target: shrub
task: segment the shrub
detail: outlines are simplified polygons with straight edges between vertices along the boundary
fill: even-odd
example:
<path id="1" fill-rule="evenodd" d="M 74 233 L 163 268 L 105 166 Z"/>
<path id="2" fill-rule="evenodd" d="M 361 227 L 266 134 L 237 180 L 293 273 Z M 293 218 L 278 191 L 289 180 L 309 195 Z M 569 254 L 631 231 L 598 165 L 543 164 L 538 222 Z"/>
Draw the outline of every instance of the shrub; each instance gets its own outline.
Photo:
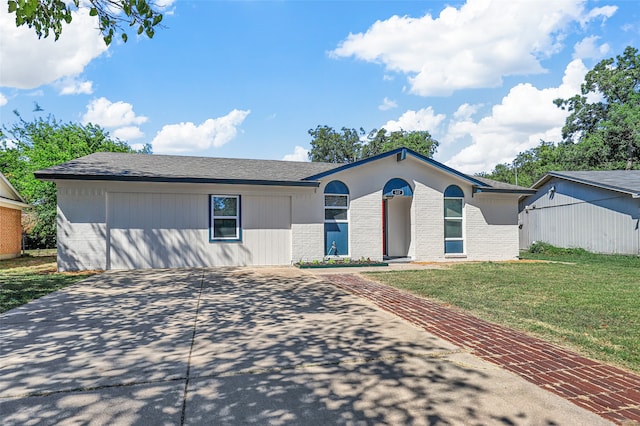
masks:
<path id="1" fill-rule="evenodd" d="M 528 251 L 531 253 L 538 254 L 561 255 L 580 255 L 589 254 L 589 252 L 582 248 L 562 248 L 554 246 L 548 243 L 535 241 L 531 245 Z"/>

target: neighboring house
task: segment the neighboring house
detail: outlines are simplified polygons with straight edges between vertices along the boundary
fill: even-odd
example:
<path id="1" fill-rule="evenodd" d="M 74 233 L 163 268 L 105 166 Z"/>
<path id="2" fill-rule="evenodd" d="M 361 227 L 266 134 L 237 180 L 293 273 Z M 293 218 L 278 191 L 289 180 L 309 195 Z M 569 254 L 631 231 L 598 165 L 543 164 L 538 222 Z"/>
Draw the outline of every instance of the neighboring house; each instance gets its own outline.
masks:
<path id="1" fill-rule="evenodd" d="M 0 173 L 0 259 L 5 259 L 17 257 L 21 254 L 22 242 L 22 210 L 29 206 L 10 183 L 2 173 Z"/>
<path id="2" fill-rule="evenodd" d="M 328 255 L 381 260 L 385 257 L 405 257 L 417 261 L 471 260 L 496 260 L 515 259 L 518 255 L 518 198 L 532 190 L 466 175 L 408 149 L 396 150 L 350 164 L 338 164 L 113 153 L 97 153 L 37 172 L 37 178 L 56 182 L 58 190 L 58 265 L 60 270 L 153 268 L 240 265 L 289 265 L 298 261 L 321 260 Z"/>
<path id="3" fill-rule="evenodd" d="M 617 170 L 615 171 L 571 171 L 549 172 L 531 187 L 537 192 L 520 200 L 520 244 L 522 249 L 526 249 L 535 241 L 545 242 L 559 247 L 572 248 L 583 248 L 591 252 L 640 255 L 640 170 Z"/>

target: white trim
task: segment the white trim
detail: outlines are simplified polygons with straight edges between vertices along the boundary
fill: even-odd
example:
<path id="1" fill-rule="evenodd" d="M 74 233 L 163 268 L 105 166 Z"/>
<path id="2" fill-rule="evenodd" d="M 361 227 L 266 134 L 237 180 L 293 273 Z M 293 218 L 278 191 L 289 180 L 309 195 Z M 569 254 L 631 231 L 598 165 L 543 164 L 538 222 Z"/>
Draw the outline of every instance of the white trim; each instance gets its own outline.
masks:
<path id="1" fill-rule="evenodd" d="M 240 195 L 214 194 L 210 194 L 210 241 L 214 242 L 221 241 L 241 241 L 241 226 L 240 222 L 241 212 L 241 208 L 240 204 L 241 200 Z M 216 198 L 232 198 L 236 199 L 236 215 L 232 216 L 216 216 L 214 203 Z M 216 219 L 231 219 L 236 221 L 235 236 L 223 237 L 215 237 L 215 226 L 214 224 Z"/>
<path id="2" fill-rule="evenodd" d="M 0 206 L 9 208 L 22 210 L 23 209 L 32 207 L 31 205 L 18 201 L 9 199 L 2 197 L 0 197 Z"/>
<path id="3" fill-rule="evenodd" d="M 465 257 L 467 252 L 466 250 L 467 246 L 466 242 L 465 211 L 465 197 L 449 197 L 443 196 L 443 214 L 444 218 L 443 222 L 445 234 L 446 234 L 446 220 L 455 221 L 459 221 L 461 224 L 461 237 L 448 237 L 444 236 L 445 250 L 445 257 L 451 256 L 452 257 L 458 256 Z M 460 200 L 462 204 L 461 207 L 461 216 L 450 217 L 448 216 L 444 216 L 444 211 L 446 208 L 444 202 L 447 200 Z M 459 253 L 446 253 L 446 241 L 462 241 L 463 251 Z"/>
<path id="4" fill-rule="evenodd" d="M 26 207 L 30 207 L 18 192 L 12 185 L 6 177 L 0 171 L 0 181 L 4 182 L 5 185 L 8 186 L 9 190 L 14 193 L 15 197 L 16 197 L 13 201 L 25 203 Z"/>

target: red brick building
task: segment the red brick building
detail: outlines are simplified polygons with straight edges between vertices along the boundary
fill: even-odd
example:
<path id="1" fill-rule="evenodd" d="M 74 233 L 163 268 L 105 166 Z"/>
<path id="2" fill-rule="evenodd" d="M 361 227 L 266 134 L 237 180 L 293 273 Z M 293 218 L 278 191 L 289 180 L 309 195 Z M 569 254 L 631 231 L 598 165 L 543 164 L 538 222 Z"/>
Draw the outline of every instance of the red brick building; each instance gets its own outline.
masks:
<path id="1" fill-rule="evenodd" d="M 9 182 L 4 175 L 0 172 L 0 259 L 6 259 L 19 256 L 21 252 L 22 232 L 22 227 L 21 218 L 23 209 L 29 207 L 15 189 Z"/>

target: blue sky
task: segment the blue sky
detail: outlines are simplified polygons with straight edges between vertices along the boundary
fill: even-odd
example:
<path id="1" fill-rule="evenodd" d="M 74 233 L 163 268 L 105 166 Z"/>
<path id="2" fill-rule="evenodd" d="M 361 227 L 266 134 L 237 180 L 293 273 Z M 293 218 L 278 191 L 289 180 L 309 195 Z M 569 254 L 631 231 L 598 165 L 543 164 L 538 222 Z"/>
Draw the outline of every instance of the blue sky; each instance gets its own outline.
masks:
<path id="1" fill-rule="evenodd" d="M 52 113 L 59 120 L 98 124 L 133 146 L 150 142 L 155 153 L 248 158 L 305 160 L 311 141 L 308 130 L 320 125 L 342 128 L 428 130 L 441 143 L 435 158 L 466 173 L 489 171 L 498 163 L 510 162 L 517 153 L 537 145 L 541 139 L 558 142 L 566 114 L 554 106 L 551 100 L 576 94 L 587 70 L 602 59 L 621 54 L 627 45 L 638 46 L 640 35 L 640 9 L 635 1 L 532 0 L 528 1 L 484 0 L 450 1 L 164 1 L 165 26 L 152 40 L 130 36 L 128 43 L 115 42 L 106 49 L 87 11 L 78 12 L 57 43 L 52 38 L 39 40 L 29 29 L 14 27 L 5 7 L 0 11 L 0 122 L 7 127 L 17 120 L 12 111 L 17 109 L 26 120 Z M 33 112 L 36 102 L 45 111 Z"/>

